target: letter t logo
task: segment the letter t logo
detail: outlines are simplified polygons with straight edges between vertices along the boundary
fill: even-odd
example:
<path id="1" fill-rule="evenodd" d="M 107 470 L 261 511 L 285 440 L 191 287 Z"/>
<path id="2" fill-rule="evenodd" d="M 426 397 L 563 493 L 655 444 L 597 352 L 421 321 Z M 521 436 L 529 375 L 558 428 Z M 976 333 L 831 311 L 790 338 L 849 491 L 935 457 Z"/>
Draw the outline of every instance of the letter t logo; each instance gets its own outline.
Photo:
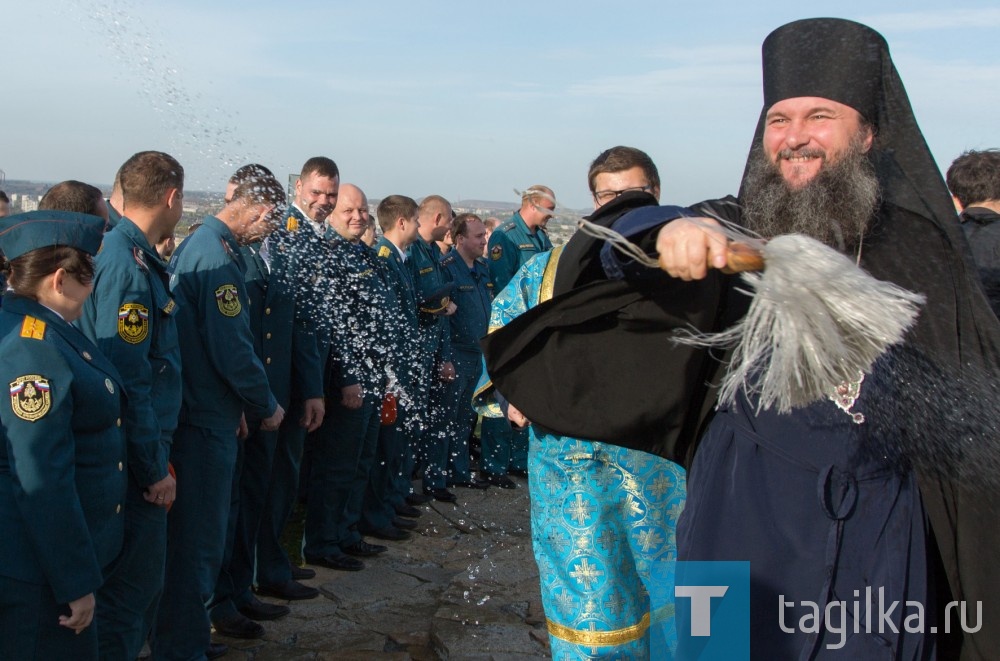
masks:
<path id="1" fill-rule="evenodd" d="M 691 599 L 691 630 L 690 635 L 694 637 L 707 637 L 711 635 L 711 597 L 723 597 L 728 592 L 728 586 L 707 586 L 679 585 L 674 588 L 675 597 L 686 597 Z"/>

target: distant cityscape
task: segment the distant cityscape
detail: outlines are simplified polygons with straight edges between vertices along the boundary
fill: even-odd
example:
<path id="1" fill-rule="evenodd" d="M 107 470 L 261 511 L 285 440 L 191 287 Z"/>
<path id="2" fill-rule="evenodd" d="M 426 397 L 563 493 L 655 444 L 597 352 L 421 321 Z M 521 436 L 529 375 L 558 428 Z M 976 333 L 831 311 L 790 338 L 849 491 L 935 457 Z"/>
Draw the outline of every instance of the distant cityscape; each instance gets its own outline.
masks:
<path id="1" fill-rule="evenodd" d="M 178 238 L 185 238 L 191 225 L 206 215 L 212 215 L 222 207 L 224 200 L 223 193 L 185 190 L 183 216 L 178 228 Z M 40 199 L 55 182 L 40 182 L 21 180 L 0 180 L 0 189 L 4 190 L 10 199 L 11 214 L 37 210 Z M 503 222 L 508 220 L 520 206 L 516 203 L 475 200 L 453 200 L 453 208 L 456 213 L 473 213 L 484 219 L 493 217 Z M 554 245 L 560 245 L 566 242 L 576 229 L 576 218 L 571 214 L 557 214 L 548 222 L 547 232 Z M 379 199 L 371 198 L 368 203 L 371 216 L 375 218 Z M 111 185 L 94 184 L 103 190 L 106 198 L 110 195 Z M 295 175 L 289 176 L 289 197 L 293 194 Z M 578 215 L 585 215 L 587 211 L 580 211 Z"/>

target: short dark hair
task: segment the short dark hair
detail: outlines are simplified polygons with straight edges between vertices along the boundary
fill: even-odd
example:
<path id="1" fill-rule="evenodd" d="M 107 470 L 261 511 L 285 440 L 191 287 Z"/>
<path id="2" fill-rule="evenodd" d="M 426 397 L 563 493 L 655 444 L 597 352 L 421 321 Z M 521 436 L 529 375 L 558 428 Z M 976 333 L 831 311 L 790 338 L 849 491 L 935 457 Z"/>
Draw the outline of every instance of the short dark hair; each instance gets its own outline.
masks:
<path id="1" fill-rule="evenodd" d="M 650 186 L 657 189 L 661 186 L 657 167 L 649 156 L 644 152 L 635 148 L 624 146 L 616 146 L 606 150 L 596 157 L 590 166 L 588 174 L 588 183 L 591 193 L 596 193 L 595 180 L 598 175 L 604 173 L 614 173 L 629 170 L 637 166 L 641 168 Z"/>
<path id="2" fill-rule="evenodd" d="M 120 170 L 120 176 L 124 203 L 127 207 L 136 206 L 148 208 L 155 207 L 160 204 L 164 195 L 172 188 L 183 190 L 184 178 L 184 170 L 177 160 L 165 153 L 156 151 L 137 152 L 123 164 Z"/>
<path id="3" fill-rule="evenodd" d="M 964 207 L 993 200 L 1000 200 L 1000 149 L 993 148 L 984 150 L 967 150 L 953 161 L 946 174 L 946 182 L 951 192 Z"/>
<path id="4" fill-rule="evenodd" d="M 251 163 L 241 167 L 230 177 L 229 182 L 238 186 L 245 181 L 250 180 L 270 177 L 274 178 L 273 172 L 263 165 L 255 163 Z"/>
<path id="5" fill-rule="evenodd" d="M 54 210 L 71 211 L 101 216 L 100 205 L 103 200 L 103 193 L 99 188 L 76 180 L 68 180 L 56 184 L 47 191 L 39 202 L 39 210 Z"/>
<path id="6" fill-rule="evenodd" d="M 382 199 L 377 207 L 376 214 L 379 225 L 383 233 L 391 230 L 394 226 L 397 219 L 403 217 L 410 219 L 417 214 L 418 209 L 418 205 L 412 198 L 401 195 L 391 195 Z"/>
<path id="7" fill-rule="evenodd" d="M 452 238 L 459 236 L 466 236 L 468 232 L 468 224 L 473 221 L 477 221 L 482 223 L 482 219 L 478 215 L 471 213 L 463 213 L 456 216 L 451 225 L 450 229 Z"/>
<path id="8" fill-rule="evenodd" d="M 282 186 L 273 175 L 263 175 L 265 176 L 250 177 L 237 185 L 232 197 L 232 201 L 245 200 L 253 204 L 265 203 L 280 207 L 286 204 L 286 195 Z"/>
<path id="9" fill-rule="evenodd" d="M 335 162 L 331 159 L 326 157 L 312 157 L 305 162 L 300 171 L 300 178 L 304 178 L 308 175 L 314 173 L 322 177 L 331 178 L 331 179 L 340 177 L 339 169 Z"/>
<path id="10" fill-rule="evenodd" d="M 2 190 L 0 190 L 0 201 L 10 203 L 10 200 L 6 193 Z"/>
<path id="11" fill-rule="evenodd" d="M 62 268 L 75 277 L 84 285 L 93 281 L 94 271 L 93 259 L 89 254 L 80 249 L 64 245 L 53 245 L 32 250 L 10 261 L 10 272 L 8 278 L 8 286 L 20 295 L 37 300 L 38 289 L 43 279 L 57 270 Z"/>

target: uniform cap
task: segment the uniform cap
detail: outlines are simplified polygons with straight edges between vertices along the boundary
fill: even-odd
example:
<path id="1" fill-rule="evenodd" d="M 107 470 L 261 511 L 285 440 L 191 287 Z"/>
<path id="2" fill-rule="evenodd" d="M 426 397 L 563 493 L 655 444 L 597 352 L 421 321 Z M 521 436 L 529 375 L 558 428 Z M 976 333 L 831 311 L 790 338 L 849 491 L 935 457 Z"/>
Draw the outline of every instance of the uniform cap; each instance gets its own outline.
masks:
<path id="1" fill-rule="evenodd" d="M 92 255 L 96 254 L 102 242 L 106 222 L 102 218 L 84 213 L 54 210 L 34 211 L 13 215 L 0 219 L 0 250 L 8 260 L 12 260 L 34 250 L 50 246 L 71 246 Z"/>

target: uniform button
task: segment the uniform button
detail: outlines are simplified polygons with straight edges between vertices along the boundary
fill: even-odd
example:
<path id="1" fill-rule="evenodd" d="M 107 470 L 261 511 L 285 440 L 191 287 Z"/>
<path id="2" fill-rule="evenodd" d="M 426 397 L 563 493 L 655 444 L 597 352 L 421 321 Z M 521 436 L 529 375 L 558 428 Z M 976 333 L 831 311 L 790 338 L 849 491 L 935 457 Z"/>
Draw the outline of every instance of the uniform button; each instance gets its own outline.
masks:
<path id="1" fill-rule="evenodd" d="M 272 361 L 270 357 L 267 357 L 265 362 L 269 365 Z"/>
<path id="2" fill-rule="evenodd" d="M 120 428 L 122 423 L 120 418 L 119 417 L 116 421 L 116 426 Z"/>
<path id="3" fill-rule="evenodd" d="M 267 334 L 266 332 L 266 339 L 271 339 L 272 335 L 269 331 Z"/>
<path id="4" fill-rule="evenodd" d="M 265 314 L 268 315 L 271 313 L 271 309 L 268 307 L 269 308 L 265 308 Z"/>
<path id="5" fill-rule="evenodd" d="M 119 462 L 118 465 L 118 470 L 121 471 L 123 470 L 123 462 Z"/>
<path id="6" fill-rule="evenodd" d="M 117 505 L 116 506 L 116 513 L 120 513 L 121 511 L 121 505 L 119 504 Z"/>

